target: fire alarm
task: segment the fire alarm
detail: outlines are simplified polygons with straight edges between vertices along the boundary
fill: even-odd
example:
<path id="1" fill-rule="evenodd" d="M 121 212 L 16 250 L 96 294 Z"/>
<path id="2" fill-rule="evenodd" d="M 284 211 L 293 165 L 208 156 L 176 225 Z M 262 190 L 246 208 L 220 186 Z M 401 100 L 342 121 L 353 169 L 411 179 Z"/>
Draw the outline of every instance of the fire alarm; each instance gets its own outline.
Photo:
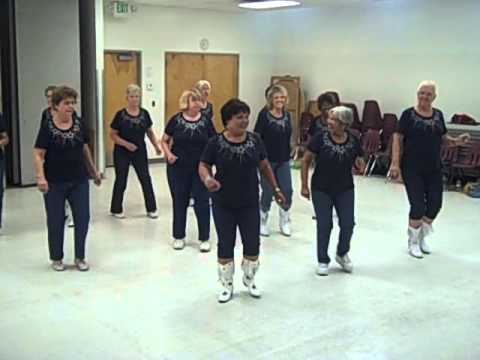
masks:
<path id="1" fill-rule="evenodd" d="M 209 49 L 210 46 L 209 41 L 208 39 L 204 38 L 200 40 L 200 49 L 205 51 Z"/>

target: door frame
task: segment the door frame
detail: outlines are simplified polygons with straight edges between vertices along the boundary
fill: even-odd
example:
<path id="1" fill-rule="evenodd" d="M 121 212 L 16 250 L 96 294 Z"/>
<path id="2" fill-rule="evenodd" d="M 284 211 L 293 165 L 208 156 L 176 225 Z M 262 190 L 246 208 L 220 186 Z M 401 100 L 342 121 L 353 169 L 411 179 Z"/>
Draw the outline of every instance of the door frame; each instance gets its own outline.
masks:
<path id="1" fill-rule="evenodd" d="M 240 82 L 240 53 L 227 53 L 229 52 L 221 53 L 211 53 L 187 51 L 165 51 L 164 54 L 164 112 L 166 118 L 167 115 L 167 101 L 168 97 L 167 78 L 167 56 L 173 54 L 173 55 L 177 54 L 184 55 L 196 55 L 211 56 L 209 55 L 218 56 L 224 56 L 226 55 L 235 57 L 237 68 L 237 72 L 236 77 L 237 87 L 236 91 L 237 93 L 237 97 L 239 96 Z M 169 120 L 165 118 L 165 124 Z"/>
<path id="2" fill-rule="evenodd" d="M 137 69 L 138 79 L 137 83 L 142 89 L 143 94 L 142 81 L 142 71 L 143 65 L 142 61 L 143 59 L 142 55 L 142 51 L 138 50 L 112 49 L 104 49 L 103 55 L 104 59 L 106 54 L 116 54 L 133 53 L 137 55 L 138 60 L 137 65 Z M 113 167 L 113 164 L 108 164 L 106 160 L 107 160 L 107 143 L 109 135 L 108 129 L 106 126 L 105 118 L 102 125 L 104 130 L 103 143 L 103 147 L 102 152 L 105 159 L 105 168 Z M 103 105 L 103 111 L 102 118 L 104 114 L 106 107 L 106 100 L 107 96 L 106 87 L 106 77 L 105 66 L 104 64 L 103 77 L 103 97 L 102 101 Z M 142 97 L 142 103 L 143 101 L 143 95 Z M 141 102 L 141 106 L 143 105 Z"/>

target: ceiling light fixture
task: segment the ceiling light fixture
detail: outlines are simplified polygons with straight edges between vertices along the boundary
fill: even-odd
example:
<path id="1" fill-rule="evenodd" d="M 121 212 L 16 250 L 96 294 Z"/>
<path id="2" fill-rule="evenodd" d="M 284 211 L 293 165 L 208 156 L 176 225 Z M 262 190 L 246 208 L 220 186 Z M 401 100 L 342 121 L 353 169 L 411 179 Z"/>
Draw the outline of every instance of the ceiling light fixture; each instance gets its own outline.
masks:
<path id="1" fill-rule="evenodd" d="M 287 0 L 250 0 L 248 1 L 242 1 L 238 6 L 242 8 L 252 9 L 259 10 L 279 8 L 295 6 L 301 5 L 299 1 Z"/>

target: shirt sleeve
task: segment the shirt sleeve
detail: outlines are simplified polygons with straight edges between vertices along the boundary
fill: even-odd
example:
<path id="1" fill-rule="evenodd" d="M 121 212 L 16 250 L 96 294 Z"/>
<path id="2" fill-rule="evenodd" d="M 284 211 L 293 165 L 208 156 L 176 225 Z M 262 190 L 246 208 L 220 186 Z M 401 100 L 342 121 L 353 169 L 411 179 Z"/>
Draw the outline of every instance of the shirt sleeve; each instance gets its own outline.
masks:
<path id="1" fill-rule="evenodd" d="M 119 131 L 121 127 L 122 111 L 118 111 L 115 116 L 110 126 L 113 129 Z"/>
<path id="2" fill-rule="evenodd" d="M 47 123 L 49 116 L 49 111 L 50 110 L 47 109 L 43 110 L 43 111 L 41 115 L 41 123 L 40 121 L 41 126 L 45 125 Z"/>
<path id="3" fill-rule="evenodd" d="M 165 128 L 165 134 L 170 135 L 168 136 L 173 136 L 175 132 L 177 122 L 176 120 L 176 116 L 173 116 L 168 122 Z"/>
<path id="4" fill-rule="evenodd" d="M 210 165 L 214 165 L 216 162 L 216 157 L 217 151 L 216 147 L 217 141 L 217 137 L 212 137 L 208 142 L 202 154 L 200 161 L 206 163 Z"/>
<path id="5" fill-rule="evenodd" d="M 263 138 L 264 133 L 266 125 L 266 119 L 265 112 L 268 110 L 264 109 L 258 114 L 256 125 L 255 123 L 255 125 L 254 132 L 258 134 Z"/>
<path id="6" fill-rule="evenodd" d="M 307 146 L 307 150 L 308 150 L 313 153 L 317 154 L 320 150 L 320 145 L 321 137 L 319 133 L 316 133 L 310 140 Z"/>
<path id="7" fill-rule="evenodd" d="M 144 113 L 145 111 L 146 128 L 149 129 L 152 127 L 153 123 L 153 122 L 150 115 L 148 111 L 143 109 Z"/>
<path id="8" fill-rule="evenodd" d="M 50 133 L 47 126 L 45 125 L 44 125 L 40 127 L 35 143 L 35 148 L 45 149 L 46 151 L 49 147 L 50 141 Z"/>
<path id="9" fill-rule="evenodd" d="M 401 134 L 404 135 L 407 133 L 410 127 L 411 120 L 410 116 L 410 112 L 409 110 L 405 110 L 402 114 L 398 123 L 397 126 L 396 132 Z"/>
<path id="10" fill-rule="evenodd" d="M 443 135 L 447 134 L 447 130 L 444 117 L 443 113 L 439 110 L 437 111 L 439 111 L 440 119 L 442 126 L 442 135 Z"/>
<path id="11" fill-rule="evenodd" d="M 256 142 L 258 155 L 259 157 L 259 161 L 262 161 L 267 158 L 267 154 L 265 146 L 263 141 L 258 134 L 256 137 Z"/>

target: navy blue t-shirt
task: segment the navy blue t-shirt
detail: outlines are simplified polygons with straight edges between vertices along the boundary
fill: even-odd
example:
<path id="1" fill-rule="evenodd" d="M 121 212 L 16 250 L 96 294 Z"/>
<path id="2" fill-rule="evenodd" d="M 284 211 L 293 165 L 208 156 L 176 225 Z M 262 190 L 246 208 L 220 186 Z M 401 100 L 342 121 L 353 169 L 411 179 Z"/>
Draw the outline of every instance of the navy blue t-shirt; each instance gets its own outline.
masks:
<path id="1" fill-rule="evenodd" d="M 136 116 L 129 114 L 125 108 L 117 112 L 111 124 L 111 128 L 118 131 L 120 137 L 123 139 L 136 145 L 139 149 L 146 150 L 145 137 L 146 133 L 151 127 L 153 123 L 147 110 L 141 108 L 139 114 Z M 114 147 L 120 148 L 119 144 Z"/>
<path id="2" fill-rule="evenodd" d="M 202 114 L 198 121 L 191 121 L 184 118 L 182 111 L 172 117 L 167 124 L 165 131 L 166 134 L 173 138 L 172 153 L 178 157 L 177 161 L 173 164 L 176 166 L 189 167 L 194 167 L 198 166 L 201 155 L 210 138 L 216 134 L 215 130 L 213 127 L 211 120 Z"/>
<path id="3" fill-rule="evenodd" d="M 83 180 L 88 177 L 83 151 L 84 147 L 89 141 L 88 132 L 80 118 L 74 116 L 72 125 L 69 129 L 63 130 L 56 127 L 53 119 L 49 119 L 44 125 L 40 127 L 35 144 L 35 148 L 44 149 L 46 150 L 44 165 L 44 170 L 47 181 L 52 182 L 63 182 Z"/>
<path id="4" fill-rule="evenodd" d="M 321 116 L 316 116 L 312 121 L 308 130 L 308 134 L 312 137 L 318 132 L 327 130 L 327 126 L 326 126 L 325 122 Z"/>
<path id="5" fill-rule="evenodd" d="M 213 127 L 214 127 L 214 115 L 213 104 L 209 102 L 207 102 L 207 106 L 206 107 L 201 109 L 202 114 L 207 117 L 207 119 L 211 122 Z"/>
<path id="6" fill-rule="evenodd" d="M 220 202 L 224 206 L 232 208 L 239 208 L 253 206 L 258 206 L 259 200 L 259 188 L 258 167 L 260 162 L 266 158 L 266 151 L 263 143 L 258 134 L 247 132 L 246 139 L 240 143 L 235 143 L 228 140 L 223 133 L 215 136 L 208 143 L 202 155 L 201 161 L 215 167 L 216 168 L 215 179 L 219 181 L 221 185 L 220 191 L 213 193 L 213 199 Z"/>
<path id="7" fill-rule="evenodd" d="M 403 151 L 401 164 L 402 168 L 418 171 L 433 171 L 441 169 L 441 148 L 444 136 L 447 132 L 443 114 L 440 110 L 434 108 L 432 117 L 424 117 L 417 112 L 413 106 L 405 110 L 402 114 L 397 127 L 397 132 L 404 136 L 403 143 Z"/>
<path id="8" fill-rule="evenodd" d="M 319 191 L 334 195 L 354 188 L 352 169 L 356 159 L 364 154 L 359 140 L 349 132 L 347 139 L 344 143 L 336 143 L 331 136 L 329 131 L 318 131 L 310 141 L 307 149 L 316 155 L 315 162 L 315 169 L 311 181 L 311 187 L 312 191 Z"/>
<path id="9" fill-rule="evenodd" d="M 290 113 L 284 110 L 283 116 L 277 118 L 271 112 L 264 108 L 259 114 L 254 131 L 259 134 L 265 145 L 268 159 L 270 162 L 279 163 L 289 161 L 291 150 L 290 144 L 292 131 L 292 127 Z"/>

